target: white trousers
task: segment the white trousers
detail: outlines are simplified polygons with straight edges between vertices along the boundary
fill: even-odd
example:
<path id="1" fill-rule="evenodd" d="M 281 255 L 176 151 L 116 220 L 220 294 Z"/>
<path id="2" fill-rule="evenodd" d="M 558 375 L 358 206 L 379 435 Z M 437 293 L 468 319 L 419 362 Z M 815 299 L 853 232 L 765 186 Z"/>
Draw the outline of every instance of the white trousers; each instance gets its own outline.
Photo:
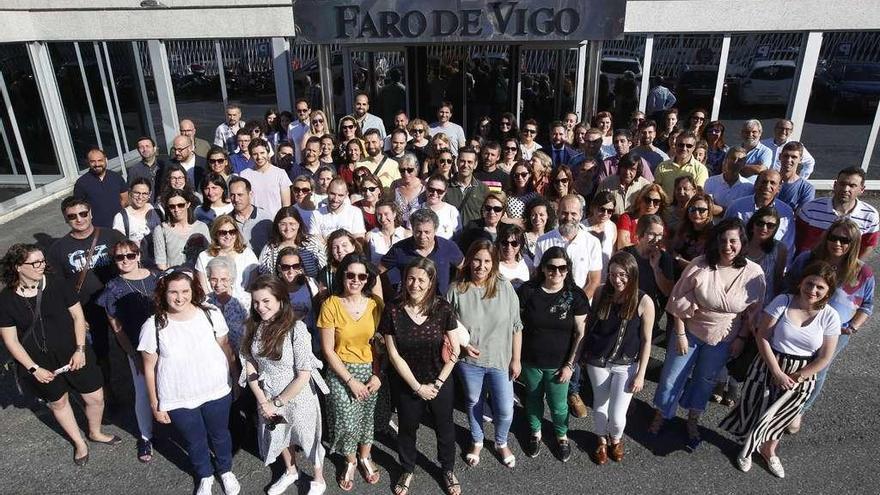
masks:
<path id="1" fill-rule="evenodd" d="M 593 390 L 593 417 L 597 435 L 602 436 L 609 435 L 615 441 L 620 439 L 623 435 L 626 423 L 626 415 L 633 394 L 628 392 L 632 379 L 636 376 L 639 363 L 635 362 L 628 365 L 609 365 L 602 367 L 587 365 L 587 370 Z"/>

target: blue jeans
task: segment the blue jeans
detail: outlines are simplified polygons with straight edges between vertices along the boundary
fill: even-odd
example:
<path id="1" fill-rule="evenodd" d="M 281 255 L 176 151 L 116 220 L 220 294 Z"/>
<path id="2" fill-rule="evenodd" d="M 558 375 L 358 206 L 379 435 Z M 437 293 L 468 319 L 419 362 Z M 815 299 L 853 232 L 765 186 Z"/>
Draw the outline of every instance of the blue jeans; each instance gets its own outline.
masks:
<path id="1" fill-rule="evenodd" d="M 831 360 L 826 367 L 817 374 L 815 386 L 809 398 L 802 409 L 805 414 L 808 410 L 809 411 L 819 396 L 823 387 L 829 369 L 834 360 L 847 346 L 851 335 L 845 334 L 841 334 L 838 339 L 836 347 Z"/>
<path id="2" fill-rule="evenodd" d="M 228 426 L 230 409 L 232 402 L 232 395 L 228 393 L 225 397 L 204 403 L 194 409 L 186 409 L 182 408 L 168 411 L 172 424 L 183 438 L 190 461 L 198 479 L 212 476 L 215 471 L 211 461 L 211 451 L 213 450 L 217 465 L 217 472 L 221 474 L 231 471 L 233 458 L 232 447 L 232 440 Z"/>
<path id="3" fill-rule="evenodd" d="M 495 429 L 495 445 L 503 445 L 507 443 L 509 431 L 513 417 L 513 383 L 507 371 L 474 365 L 460 360 L 457 367 L 459 375 L 462 381 L 466 397 L 466 409 L 473 443 L 482 443 L 484 439 L 483 418 L 484 399 L 486 390 L 488 390 Z"/>
<path id="4" fill-rule="evenodd" d="M 680 356 L 676 348 L 677 337 L 672 337 L 669 341 L 665 360 L 654 399 L 654 404 L 666 420 L 675 417 L 678 405 L 685 409 L 702 412 L 705 408 L 715 384 L 715 378 L 718 372 L 728 361 L 730 342 L 720 342 L 715 345 L 709 345 L 687 332 L 688 352 Z"/>
<path id="5" fill-rule="evenodd" d="M 582 369 L 580 364 L 576 363 L 573 370 L 571 378 L 569 382 L 568 391 L 568 395 L 576 394 L 580 394 L 581 389 Z"/>

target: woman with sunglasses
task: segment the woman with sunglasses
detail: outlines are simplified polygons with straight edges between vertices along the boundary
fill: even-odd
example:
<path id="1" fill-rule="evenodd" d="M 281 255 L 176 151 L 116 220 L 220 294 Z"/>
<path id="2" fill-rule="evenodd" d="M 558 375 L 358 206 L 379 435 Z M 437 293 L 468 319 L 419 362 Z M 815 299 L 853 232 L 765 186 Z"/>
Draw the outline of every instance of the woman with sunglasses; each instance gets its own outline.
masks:
<path id="1" fill-rule="evenodd" d="M 586 221 L 588 231 L 600 241 L 603 256 L 602 271 L 603 276 L 607 274 L 608 264 L 615 250 L 617 238 L 617 228 L 615 224 L 612 220 L 612 216 L 615 211 L 615 198 L 613 194 L 608 191 L 600 191 L 593 196 L 590 204 Z"/>
<path id="2" fill-rule="evenodd" d="M 150 202 L 152 187 L 150 180 L 144 177 L 134 178 L 129 187 L 129 205 L 113 217 L 113 229 L 121 233 L 128 239 L 138 244 L 140 250 L 144 252 L 143 261 L 149 264 L 153 264 L 153 231 L 162 221 L 162 215 Z"/>
<path id="3" fill-rule="evenodd" d="M 159 279 L 154 296 L 156 314 L 147 319 L 141 329 L 138 348 L 144 362 L 144 374 L 154 419 L 159 423 L 172 425 L 181 437 L 197 481 L 196 495 L 211 495 L 215 473 L 219 473 L 225 494 L 238 494 L 241 490 L 240 484 L 231 470 L 233 461 L 232 438 L 228 427 L 233 395 L 231 385 L 239 374 L 235 355 L 228 339 L 228 327 L 221 313 L 214 307 L 205 304 L 205 293 L 189 271 L 177 270 Z"/>
<path id="4" fill-rule="evenodd" d="M 208 168 L 207 172 L 221 175 L 227 182 L 233 173 L 231 163 L 229 162 L 228 153 L 224 147 L 212 146 L 206 156 L 206 161 Z"/>
<path id="5" fill-rule="evenodd" d="M 338 144 L 336 160 L 337 163 L 343 162 L 348 152 L 348 144 L 351 140 L 356 139 L 363 143 L 363 136 L 358 123 L 353 116 L 344 116 L 339 121 L 337 138 Z"/>
<path id="6" fill-rule="evenodd" d="M 378 203 L 376 207 L 376 215 L 379 223 L 379 227 L 367 232 L 365 239 L 371 262 L 378 265 L 383 255 L 387 253 L 391 246 L 399 241 L 409 237 L 412 233 L 401 225 L 401 214 L 396 202 L 387 200 L 383 200 Z"/>
<path id="7" fill-rule="evenodd" d="M 318 392 L 327 393 L 327 386 L 320 374 L 322 363 L 313 355 L 310 336 L 306 327 L 292 308 L 284 283 L 272 275 L 263 275 L 255 280 L 252 291 L 254 304 L 250 312 L 241 352 L 243 367 L 240 385 L 249 387 L 257 401 L 258 437 L 260 456 L 268 467 L 280 456 L 283 460 L 285 471 L 267 490 L 268 495 L 280 495 L 298 480 L 299 475 L 296 463 L 296 447 L 300 448 L 315 471 L 307 493 L 311 495 L 321 495 L 327 488 L 323 477 L 324 449 L 321 442 L 321 411 Z"/>
<path id="8" fill-rule="evenodd" d="M 706 165 L 710 172 L 710 175 L 722 174 L 722 166 L 730 146 L 725 144 L 724 136 L 725 128 L 724 124 L 720 121 L 712 121 L 705 128 L 704 138 L 709 146 L 707 153 L 707 160 Z"/>
<path id="9" fill-rule="evenodd" d="M 513 222 L 521 224 L 523 220 L 526 205 L 539 194 L 533 190 L 530 180 L 531 173 L 528 162 L 522 161 L 515 164 L 512 168 L 509 175 L 504 190 L 508 198 L 507 209 L 507 216 Z"/>
<path id="10" fill-rule="evenodd" d="M 136 350 L 141 328 L 145 321 L 154 314 L 155 308 L 153 295 L 159 277 L 141 265 L 139 245 L 131 240 L 124 240 L 114 245 L 111 252 L 119 275 L 107 283 L 97 302 L 105 310 L 112 330 L 121 349 L 127 356 L 131 373 L 135 404 L 135 415 L 140 436 L 137 442 L 137 456 L 139 461 L 145 463 L 151 462 L 153 455 L 151 440 L 153 436 L 153 417 L 144 377 L 144 370 L 142 358 Z"/>
<path id="11" fill-rule="evenodd" d="M 505 141 L 509 139 L 518 139 L 519 133 L 516 118 L 512 112 L 503 112 L 498 121 L 498 135 L 499 141 Z"/>
<path id="12" fill-rule="evenodd" d="M 336 481 L 343 491 L 351 491 L 354 486 L 354 472 L 359 468 L 363 478 L 369 485 L 378 483 L 380 475 L 371 458 L 371 449 L 374 432 L 374 417 L 381 380 L 374 372 L 378 365 L 378 359 L 373 350 L 373 340 L 383 308 L 382 297 L 370 294 L 376 285 L 377 271 L 365 256 L 358 253 L 350 253 L 341 260 L 335 274 L 330 297 L 322 304 L 317 323 L 321 336 L 321 344 L 328 368 L 327 376 L 330 392 L 327 402 L 329 411 L 328 416 L 329 449 L 345 456 L 346 464 Z"/>
<path id="13" fill-rule="evenodd" d="M 688 118 L 687 129 L 695 134 L 694 135 L 699 137 L 703 135 L 706 129 L 707 117 L 708 112 L 704 109 L 698 107 L 691 111 Z"/>
<path id="14" fill-rule="evenodd" d="M 228 186 L 225 178 L 221 175 L 210 171 L 203 180 L 202 185 L 202 193 L 203 199 L 201 205 L 197 207 L 195 211 L 196 219 L 210 226 L 214 220 L 219 216 L 232 213 L 233 207 L 228 197 Z"/>
<path id="15" fill-rule="evenodd" d="M 523 124 L 520 130 L 520 139 L 519 148 L 523 159 L 530 160 L 533 154 L 543 148 L 536 140 L 538 132 L 538 124 L 536 120 L 532 119 L 527 119 Z"/>
<path id="16" fill-rule="evenodd" d="M 598 465 L 606 464 L 609 457 L 616 462 L 623 460 L 625 450 L 622 439 L 626 424 L 626 415 L 632 396 L 643 389 L 650 357 L 652 332 L 655 324 L 655 307 L 651 298 L 639 289 L 639 267 L 634 257 L 625 251 L 614 255 L 609 262 L 606 283 L 597 290 L 597 297 L 593 304 L 584 345 L 584 360 L 593 390 L 593 416 L 598 442 L 593 458 Z"/>
<path id="17" fill-rule="evenodd" d="M 435 158 L 432 158 L 426 161 L 422 168 L 423 176 L 430 174 L 431 175 L 440 175 L 449 181 L 455 174 L 455 156 L 451 150 L 443 150 L 438 152 Z"/>
<path id="18" fill-rule="evenodd" d="M 542 196 L 537 196 L 527 204 L 524 219 L 525 232 L 524 234 L 525 242 L 524 246 L 525 252 L 529 257 L 534 258 L 537 240 L 539 238 L 546 233 L 555 229 L 557 225 L 556 211 L 550 202 Z"/>
<path id="19" fill-rule="evenodd" d="M 247 291 L 251 280 L 258 274 L 259 260 L 248 245 L 231 215 L 224 215 L 217 218 L 211 226 L 211 243 L 206 250 L 199 254 L 195 269 L 198 275 L 198 279 L 203 288 L 208 288 L 206 265 L 212 259 L 219 256 L 230 258 L 236 265 L 236 279 L 238 283 L 232 292 Z"/>
<path id="20" fill-rule="evenodd" d="M 275 275 L 285 282 L 290 301 L 297 318 L 305 322 L 307 330 L 312 334 L 313 348 L 314 352 L 320 353 L 320 337 L 316 327 L 317 309 L 316 299 L 320 291 L 316 280 L 306 274 L 300 253 L 294 247 L 283 247 L 278 255 L 275 267 Z"/>
<path id="21" fill-rule="evenodd" d="M 582 205 L 586 205 L 584 198 L 574 190 L 574 181 L 571 169 L 566 165 L 561 165 L 550 172 L 548 186 L 544 193 L 545 197 L 553 203 L 558 211 L 558 205 L 560 200 L 569 194 L 573 194 L 578 197 Z"/>
<path id="22" fill-rule="evenodd" d="M 496 249 L 499 254 L 499 273 L 511 282 L 515 290 L 530 279 L 532 267 L 531 259 L 523 255 L 524 239 L 524 231 L 520 226 L 512 224 L 503 224 L 499 227 L 497 239 L 495 243 Z"/>
<path id="23" fill-rule="evenodd" d="M 412 260 L 404 270 L 404 281 L 399 298 L 385 308 L 378 331 L 384 336 L 393 370 L 390 374 L 391 389 L 399 419 L 398 440 L 398 452 L 402 473 L 394 487 L 394 495 L 408 495 L 418 454 L 416 443 L 416 435 L 423 416 L 427 412 L 434 420 L 439 460 L 446 492 L 457 495 L 461 490 L 454 474 L 455 454 L 455 431 L 453 419 L 455 392 L 453 370 L 458 358 L 459 348 L 455 330 L 457 326 L 456 315 L 451 305 L 437 293 L 437 272 L 435 264 L 429 259 L 419 257 Z"/>
<path id="24" fill-rule="evenodd" d="M 709 400 L 717 374 L 731 356 L 739 356 L 749 334 L 753 320 L 763 304 L 765 281 L 763 272 L 759 266 L 745 257 L 744 245 L 747 241 L 744 227 L 740 219 L 724 219 L 713 228 L 706 243 L 705 254 L 694 259 L 673 288 L 666 310 L 674 319 L 665 360 L 654 398 L 655 414 L 648 430 L 651 435 L 658 435 L 665 421 L 675 417 L 679 406 L 688 410 L 686 429 L 688 451 L 694 451 L 700 444 L 699 420 Z"/>
<path id="25" fill-rule="evenodd" d="M 818 261 L 824 261 L 834 266 L 837 276 L 837 283 L 832 286 L 832 294 L 828 305 L 837 312 L 841 323 L 840 336 L 828 366 L 820 371 L 816 379 L 815 389 L 804 406 L 803 413 L 809 411 L 821 393 L 831 363 L 865 324 L 873 310 L 875 278 L 871 268 L 859 259 L 861 232 L 856 223 L 845 217 L 831 224 L 813 251 L 803 253 L 796 257 L 789 268 L 786 278 L 789 287 L 793 287 L 806 266 Z M 801 425 L 800 414 L 787 429 L 791 433 L 799 432 Z"/>
<path id="26" fill-rule="evenodd" d="M 507 198 L 502 192 L 497 193 L 491 192 L 486 195 L 483 201 L 481 209 L 481 218 L 470 222 L 470 224 L 464 227 L 458 242 L 460 248 L 462 252 L 467 252 L 471 244 L 477 240 L 487 240 L 493 243 L 497 237 L 498 228 L 502 221 L 506 207 Z"/>
<path id="27" fill-rule="evenodd" d="M 362 139 L 352 139 L 343 144 L 345 152 L 337 161 L 338 164 L 337 171 L 338 176 L 344 179 L 350 190 L 357 190 L 354 178 L 354 170 L 361 166 L 367 155 Z"/>
<path id="28" fill-rule="evenodd" d="M 409 217 L 412 212 L 422 207 L 420 196 L 424 193 L 425 188 L 418 175 L 419 169 L 419 165 L 416 156 L 410 153 L 406 153 L 398 161 L 398 168 L 401 178 L 395 182 L 393 189 L 394 193 L 394 200 L 398 207 L 400 213 L 399 218 L 401 224 L 408 227 L 409 223 Z"/>
<path id="29" fill-rule="evenodd" d="M 121 438 L 103 433 L 102 425 L 104 407 L 103 378 L 94 353 L 86 343 L 87 324 L 79 301 L 71 286 L 63 280 L 46 276 L 46 258 L 38 246 L 30 244 L 13 244 L 0 261 L 0 275 L 5 286 L 0 295 L 0 333 L 5 346 L 17 366 L 17 377 L 28 386 L 35 395 L 46 403 L 53 416 L 74 447 L 73 461 L 76 466 L 84 466 L 89 458 L 89 447 L 82 435 L 69 400 L 69 391 L 77 391 L 81 396 L 88 425 L 88 441 L 112 446 L 121 443 Z"/>
<path id="30" fill-rule="evenodd" d="M 493 244 L 486 240 L 479 240 L 470 245 L 456 280 L 447 291 L 447 297 L 470 335 L 470 342 L 462 350 L 460 357 L 459 374 L 464 386 L 472 446 L 465 458 L 468 465 L 474 467 L 479 464 L 484 438 L 484 402 L 487 392 L 491 400 L 491 411 L 495 432 L 495 448 L 504 465 L 510 468 L 515 466 L 516 459 L 508 445 L 508 435 L 513 417 L 513 381 L 520 375 L 521 323 L 517 309 L 519 302 L 511 283 L 499 275 L 498 254 Z"/>
<path id="31" fill-rule="evenodd" d="M 653 183 L 644 187 L 638 194 L 630 209 L 623 213 L 618 219 L 616 223 L 618 235 L 617 238 L 617 249 L 619 250 L 638 242 L 636 230 L 637 223 L 639 218 L 644 215 L 657 215 L 663 218 L 665 209 L 667 202 L 667 197 L 662 187 L 659 184 Z"/>
<path id="32" fill-rule="evenodd" d="M 359 200 L 353 202 L 352 204 L 361 210 L 365 227 L 367 232 L 380 226 L 376 215 L 376 206 L 381 199 L 383 194 L 382 185 L 379 179 L 370 172 L 366 171 L 361 179 L 359 192 L 361 197 Z"/>
<path id="33" fill-rule="evenodd" d="M 450 204 L 443 201 L 448 187 L 448 181 L 444 176 L 435 174 L 426 180 L 425 196 L 424 201 L 421 207 L 430 209 L 438 216 L 439 224 L 436 230 L 436 235 L 446 239 L 451 239 L 461 229 L 460 220 L 460 214 L 458 210 Z"/>
<path id="34" fill-rule="evenodd" d="M 711 197 L 699 191 L 689 199 L 683 209 L 686 214 L 680 226 L 675 232 L 671 245 L 671 251 L 677 263 L 678 273 L 684 270 L 693 259 L 705 252 L 705 247 L 713 225 L 714 217 L 712 213 L 714 204 Z"/>
<path id="35" fill-rule="evenodd" d="M 420 172 L 425 164 L 430 154 L 430 143 L 428 131 L 429 127 L 426 121 L 417 118 L 410 121 L 407 127 L 407 132 L 412 138 L 407 144 L 404 150 L 415 155 L 418 161 Z"/>
<path id="36" fill-rule="evenodd" d="M 550 176 L 553 169 L 552 164 L 552 160 L 549 155 L 541 151 L 536 151 L 529 161 L 531 168 L 531 186 L 533 190 L 542 195 L 548 194 L 547 188 L 550 181 Z"/>
<path id="37" fill-rule="evenodd" d="M 498 167 L 505 172 L 510 173 L 515 165 L 523 161 L 521 152 L 519 146 L 519 141 L 515 138 L 506 138 L 501 141 L 501 159 L 499 160 Z"/>
<path id="38" fill-rule="evenodd" d="M 736 458 L 736 465 L 741 471 L 748 472 L 752 464 L 752 454 L 756 451 L 761 454 L 771 474 L 780 478 L 785 478 L 784 469 L 776 451 L 780 439 L 815 390 L 818 373 L 827 368 L 833 357 L 841 329 L 841 320 L 829 302 L 837 282 L 837 272 L 831 264 L 817 260 L 804 269 L 792 293 L 779 295 L 763 310 L 758 321 L 756 337 L 760 354 L 751 365 L 744 387 L 744 400 L 722 420 L 720 426 L 732 434 L 743 446 Z"/>
<path id="39" fill-rule="evenodd" d="M 304 149 L 307 142 L 311 137 L 316 137 L 321 138 L 322 136 L 330 131 L 325 113 L 321 110 L 313 110 L 309 117 L 309 128 L 305 133 L 300 143 L 300 149 Z"/>
<path id="40" fill-rule="evenodd" d="M 282 249 L 289 247 L 295 249 L 299 254 L 302 261 L 304 272 L 311 277 L 316 277 L 322 265 L 326 264 L 326 254 L 320 242 L 306 232 L 299 210 L 295 207 L 287 207 L 279 210 L 273 221 L 272 228 L 268 242 L 259 256 L 259 273 L 264 274 L 276 273 L 275 264 Z"/>
<path id="41" fill-rule="evenodd" d="M 526 387 L 525 408 L 530 432 L 528 444 L 523 448 L 528 457 L 535 457 L 540 453 L 542 423 L 545 396 L 548 404 L 557 446 L 557 456 L 563 462 L 567 462 L 571 455 L 571 446 L 567 436 L 569 408 L 567 400 L 570 380 L 575 368 L 578 352 L 584 333 L 589 304 L 583 290 L 575 284 L 571 273 L 572 263 L 564 248 L 555 245 L 545 251 L 536 272 L 536 277 L 518 289 L 521 319 L 523 324 L 522 349 L 522 369 L 521 380 Z"/>
<path id="42" fill-rule="evenodd" d="M 665 229 L 663 220 L 657 215 L 644 215 L 638 219 L 637 228 L 637 243 L 621 250 L 632 255 L 639 266 L 639 289 L 651 298 L 655 306 L 655 323 L 654 334 L 659 330 L 659 317 L 666 305 L 667 299 L 675 283 L 675 263 L 671 254 L 664 249 Z"/>
<path id="43" fill-rule="evenodd" d="M 171 189 L 164 194 L 162 202 L 166 213 L 164 222 L 155 228 L 153 232 L 153 238 L 156 266 L 162 271 L 174 266 L 183 265 L 194 267 L 199 254 L 208 247 L 210 235 L 209 228 L 205 223 L 195 220 L 192 206 L 193 196 L 181 189 Z"/>

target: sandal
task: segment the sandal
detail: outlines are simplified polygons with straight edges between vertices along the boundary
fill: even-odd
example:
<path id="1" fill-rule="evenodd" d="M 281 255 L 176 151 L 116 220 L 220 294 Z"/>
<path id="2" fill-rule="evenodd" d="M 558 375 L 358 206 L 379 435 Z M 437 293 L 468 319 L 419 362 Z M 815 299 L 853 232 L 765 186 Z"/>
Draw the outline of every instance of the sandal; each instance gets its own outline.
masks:
<path id="1" fill-rule="evenodd" d="M 143 439 L 139 439 L 137 443 L 137 456 L 138 460 L 142 463 L 148 463 L 152 461 L 153 457 L 153 451 L 151 441 Z"/>
<path id="2" fill-rule="evenodd" d="M 408 493 L 409 487 L 413 478 L 413 473 L 409 472 L 402 474 L 398 479 L 395 485 L 394 490 L 394 495 L 407 495 Z"/>
<path id="3" fill-rule="evenodd" d="M 337 483 L 341 490 L 348 492 L 352 490 L 354 485 L 354 474 L 357 467 L 357 463 L 352 463 L 346 462 L 346 468 L 337 479 Z"/>
<path id="4" fill-rule="evenodd" d="M 511 450 L 511 454 L 502 458 L 502 462 L 506 467 L 510 468 L 514 468 L 516 464 L 516 459 L 515 455 L 514 455 Z M 506 443 L 501 445 L 496 445 L 495 448 L 499 455 L 503 455 L 501 451 L 504 449 L 510 450 Z"/>
<path id="5" fill-rule="evenodd" d="M 453 471 L 445 471 L 443 475 L 444 485 L 447 495 L 460 495 L 461 491 L 459 482 Z"/>
<path id="6" fill-rule="evenodd" d="M 484 444 L 482 443 L 474 443 L 471 452 L 465 455 L 465 459 L 466 463 L 469 467 L 476 467 L 480 462 L 480 453 Z"/>
<path id="7" fill-rule="evenodd" d="M 380 476 L 379 472 L 376 470 L 374 465 L 373 465 L 371 457 L 366 458 L 359 458 L 359 470 L 365 482 L 372 485 L 378 483 Z"/>

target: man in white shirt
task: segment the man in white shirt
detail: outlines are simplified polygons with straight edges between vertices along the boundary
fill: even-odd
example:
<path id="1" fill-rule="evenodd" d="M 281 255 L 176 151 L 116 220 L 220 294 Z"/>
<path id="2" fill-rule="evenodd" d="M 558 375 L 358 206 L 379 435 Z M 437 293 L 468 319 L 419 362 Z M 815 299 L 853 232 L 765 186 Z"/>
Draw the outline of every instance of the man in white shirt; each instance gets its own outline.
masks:
<path id="1" fill-rule="evenodd" d="M 751 182 L 754 183 L 758 175 L 765 170 L 769 169 L 772 164 L 773 153 L 768 147 L 761 143 L 762 125 L 760 121 L 755 119 L 750 119 L 745 122 L 741 130 L 742 146 L 746 151 L 745 162 L 741 174 Z"/>
<path id="2" fill-rule="evenodd" d="M 253 139 L 248 148 L 253 163 L 252 167 L 241 172 L 240 176 L 249 180 L 252 186 L 252 196 L 254 205 L 267 211 L 269 215 L 273 216 L 283 207 L 291 206 L 291 194 L 290 190 L 291 182 L 285 171 L 271 164 L 268 154 L 269 146 L 262 138 Z"/>
<path id="3" fill-rule="evenodd" d="M 794 123 L 787 119 L 779 119 L 774 128 L 774 137 L 761 140 L 761 144 L 765 145 L 772 152 L 771 168 L 775 170 L 780 170 L 780 156 L 784 146 L 791 141 L 791 135 L 794 129 Z M 800 161 L 800 168 L 797 172 L 798 176 L 804 179 L 809 179 L 815 165 L 815 160 L 811 154 L 804 147 Z"/>
<path id="4" fill-rule="evenodd" d="M 352 115 L 360 127 L 363 135 L 365 135 L 369 129 L 376 129 L 379 134 L 382 141 L 386 136 L 386 130 L 385 125 L 381 118 L 368 112 L 370 107 L 369 98 L 365 93 L 359 93 L 355 96 L 354 105 L 354 111 Z"/>
<path id="5" fill-rule="evenodd" d="M 712 197 L 717 210 L 713 214 L 717 216 L 722 215 L 732 202 L 740 198 L 751 196 L 754 190 L 754 185 L 740 175 L 746 153 L 745 149 L 740 146 L 733 146 L 726 154 L 722 167 L 722 173 L 708 178 L 703 186 L 704 192 Z"/>
<path id="6" fill-rule="evenodd" d="M 320 237 L 324 241 L 334 230 L 344 229 L 358 238 L 363 238 L 366 232 L 362 211 L 345 200 L 348 196 L 348 189 L 344 179 L 338 177 L 332 180 L 328 187 L 326 204 L 322 204 L 315 212 L 312 218 L 309 234 Z"/>
<path id="7" fill-rule="evenodd" d="M 309 130 L 309 121 L 311 110 L 308 102 L 305 98 L 301 98 L 296 101 L 294 105 L 297 119 L 288 125 L 287 134 L 287 139 L 294 147 L 294 158 L 293 163 L 299 163 L 302 159 L 302 141 L 305 135 Z"/>
<path id="8" fill-rule="evenodd" d="M 464 147 L 466 143 L 466 138 L 463 128 L 459 125 L 451 121 L 453 106 L 451 102 L 447 101 L 443 101 L 440 105 L 437 113 L 438 121 L 431 124 L 429 131 L 430 135 L 433 136 L 442 132 L 449 138 L 450 149 L 454 155 L 458 155 L 458 147 Z"/>

